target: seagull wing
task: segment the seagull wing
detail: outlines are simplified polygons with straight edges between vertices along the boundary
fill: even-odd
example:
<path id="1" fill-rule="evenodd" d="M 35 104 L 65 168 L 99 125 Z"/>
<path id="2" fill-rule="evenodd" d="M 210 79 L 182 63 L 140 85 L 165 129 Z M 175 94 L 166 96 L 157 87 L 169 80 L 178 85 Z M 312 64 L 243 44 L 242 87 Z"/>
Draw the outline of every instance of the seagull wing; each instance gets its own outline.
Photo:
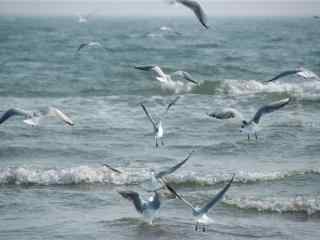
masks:
<path id="1" fill-rule="evenodd" d="M 257 124 L 259 123 L 261 117 L 265 114 L 270 113 L 283 107 L 288 104 L 291 100 L 291 98 L 287 98 L 279 101 L 273 102 L 260 108 L 256 113 L 252 119 L 251 122 L 253 121 L 254 122 Z"/>
<path id="2" fill-rule="evenodd" d="M 180 96 L 177 96 L 174 100 L 169 103 L 166 109 L 167 113 L 171 107 L 175 105 L 180 98 Z"/>
<path id="3" fill-rule="evenodd" d="M 287 70 L 289 71 L 285 71 L 277 75 L 271 79 L 270 79 L 264 82 L 270 82 L 286 76 L 296 74 L 300 72 L 300 70 Z"/>
<path id="4" fill-rule="evenodd" d="M 40 112 L 45 116 L 51 117 L 49 116 L 51 116 L 59 118 L 67 124 L 71 126 L 75 125 L 74 124 L 72 120 L 66 115 L 61 111 L 58 109 L 54 107 L 50 107 L 45 110 Z"/>
<path id="5" fill-rule="evenodd" d="M 179 199 L 181 200 L 188 206 L 193 210 L 195 210 L 195 209 L 192 204 L 185 199 L 178 193 L 177 193 L 175 189 L 167 183 L 165 181 L 165 184 L 168 190 L 173 194 Z"/>
<path id="6" fill-rule="evenodd" d="M 166 80 L 168 76 L 169 75 L 166 75 L 160 67 L 156 65 L 146 65 L 142 66 L 135 66 L 135 69 L 137 69 L 145 71 L 151 71 L 155 74 L 157 79 L 161 81 L 162 80 Z"/>
<path id="7" fill-rule="evenodd" d="M 144 105 L 145 104 L 140 103 L 142 104 L 140 104 L 142 108 L 149 120 L 152 124 L 155 130 L 156 128 L 157 130 L 157 126 L 156 123 L 151 116 Z"/>
<path id="8" fill-rule="evenodd" d="M 87 44 L 89 43 L 83 43 L 81 44 L 80 44 L 77 50 L 78 53 L 82 48 L 83 48 L 89 45 Z"/>
<path id="9" fill-rule="evenodd" d="M 186 80 L 196 85 L 200 85 L 199 84 L 192 76 L 192 75 L 187 72 L 183 71 L 177 71 L 172 74 L 174 75 L 178 75 L 182 77 Z"/>
<path id="10" fill-rule="evenodd" d="M 118 193 L 123 197 L 127 199 L 133 203 L 136 209 L 139 213 L 142 213 L 143 211 L 143 207 L 144 203 L 143 198 L 142 200 L 140 196 L 137 192 L 131 191 L 119 191 Z"/>
<path id="11" fill-rule="evenodd" d="M 207 21 L 207 17 L 203 9 L 200 4 L 196 1 L 188 0 L 177 0 L 175 1 L 183 5 L 192 10 L 200 22 L 204 27 L 208 29 L 209 27 Z"/>
<path id="12" fill-rule="evenodd" d="M 194 152 L 195 151 L 191 151 L 185 159 L 174 166 L 166 170 L 162 171 L 157 174 L 156 173 L 156 178 L 161 178 L 174 172 L 187 162 L 188 160 Z"/>
<path id="13" fill-rule="evenodd" d="M 198 213 L 203 214 L 207 213 L 210 209 L 211 208 L 221 199 L 222 199 L 225 193 L 227 192 L 231 185 L 234 179 L 234 174 L 233 176 L 226 186 L 217 194 L 214 197 L 210 202 L 198 211 Z"/>
<path id="14" fill-rule="evenodd" d="M 1 124 L 11 117 L 16 115 L 21 116 L 29 117 L 30 115 L 30 113 L 21 109 L 17 109 L 13 108 L 8 110 L 1 116 L 0 120 L 0 124 Z"/>
<path id="15" fill-rule="evenodd" d="M 242 114 L 238 111 L 236 109 L 230 108 L 226 108 L 216 112 L 208 113 L 208 116 L 218 119 L 225 119 L 236 118 L 243 119 Z"/>
<path id="16" fill-rule="evenodd" d="M 109 164 L 104 163 L 103 166 L 107 167 L 109 169 L 114 172 L 118 174 L 122 174 L 123 172 L 110 166 Z"/>

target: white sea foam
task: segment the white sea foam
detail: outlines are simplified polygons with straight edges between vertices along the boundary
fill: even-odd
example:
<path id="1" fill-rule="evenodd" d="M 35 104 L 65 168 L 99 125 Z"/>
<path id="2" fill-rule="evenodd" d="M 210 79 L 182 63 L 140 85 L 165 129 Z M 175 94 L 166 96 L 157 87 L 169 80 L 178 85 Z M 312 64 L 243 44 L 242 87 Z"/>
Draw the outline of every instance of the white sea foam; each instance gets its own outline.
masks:
<path id="1" fill-rule="evenodd" d="M 303 170 L 281 171 L 261 172 L 257 172 L 241 171 L 235 172 L 234 182 L 242 183 L 243 184 L 248 183 L 252 183 L 262 181 L 272 181 L 281 180 L 291 176 L 295 176 L 309 174 L 320 174 L 320 169 L 305 169 Z M 193 172 L 185 174 L 169 176 L 168 179 L 176 184 L 187 185 L 213 185 L 219 183 L 228 181 L 230 179 L 231 173 L 228 174 L 224 173 L 214 175 L 198 174 Z"/>
<path id="2" fill-rule="evenodd" d="M 256 210 L 260 212 L 276 212 L 280 213 L 293 212 L 302 212 L 311 215 L 316 213 L 320 211 L 320 196 L 312 197 L 305 196 L 287 197 L 280 197 L 265 197 L 262 199 L 251 197 L 243 197 L 235 199 L 229 198 L 225 199 L 223 203 L 237 207 L 241 209 L 251 209 Z"/>
<path id="3" fill-rule="evenodd" d="M 140 183 L 146 180 L 150 177 L 150 172 L 146 169 L 123 169 L 124 173 L 120 174 L 115 173 L 104 167 L 100 167 L 96 168 L 87 166 L 80 166 L 76 167 L 61 169 L 39 169 L 23 167 L 13 167 L 0 169 L 0 184 L 7 184 L 26 185 L 30 184 L 43 185 L 57 185 L 80 184 L 89 184 L 100 183 L 121 185 L 134 184 Z M 289 171 L 257 172 L 253 172 L 239 171 L 235 173 L 235 182 L 244 184 L 253 182 L 266 181 L 274 181 L 284 179 L 291 176 L 310 174 L 320 174 L 320 169 L 308 169 L 304 170 Z M 196 185 L 214 185 L 218 183 L 226 182 L 230 179 L 231 173 L 218 173 L 211 175 L 202 174 L 191 172 L 179 173 L 168 176 L 168 180 L 176 184 L 189 186 Z"/>
<path id="4" fill-rule="evenodd" d="M 319 93 L 320 87 L 320 81 L 308 81 L 302 80 L 298 82 L 297 81 L 287 82 L 272 82 L 267 84 L 260 81 L 252 80 L 224 80 L 222 86 L 225 92 L 235 95 L 242 95 L 259 93 L 263 92 L 270 93 L 283 93 L 283 92 L 291 94 L 297 97 L 306 97 L 306 98 L 315 96 L 315 94 Z"/>

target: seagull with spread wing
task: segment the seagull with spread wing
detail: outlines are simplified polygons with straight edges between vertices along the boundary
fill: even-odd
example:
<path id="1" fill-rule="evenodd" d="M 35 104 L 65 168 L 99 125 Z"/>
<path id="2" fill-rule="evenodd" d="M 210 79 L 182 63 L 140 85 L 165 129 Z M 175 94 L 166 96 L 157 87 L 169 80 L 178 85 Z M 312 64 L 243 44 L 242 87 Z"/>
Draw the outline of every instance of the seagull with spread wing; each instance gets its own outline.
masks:
<path id="1" fill-rule="evenodd" d="M 309 70 L 302 67 L 299 67 L 299 68 L 291 70 L 289 70 L 282 72 L 274 77 L 264 82 L 267 83 L 272 82 L 281 78 L 292 75 L 296 75 L 303 78 L 304 79 L 313 79 L 320 80 L 319 76 L 313 72 Z"/>
<path id="2" fill-rule="evenodd" d="M 199 2 L 191 0 L 171 0 L 170 3 L 173 4 L 179 3 L 180 4 L 188 8 L 192 11 L 193 11 L 195 15 L 201 24 L 207 29 L 209 29 L 209 27 L 207 17 L 202 7 Z"/>
<path id="3" fill-rule="evenodd" d="M 144 185 L 142 186 L 146 191 L 151 192 L 157 191 L 163 188 L 166 181 L 165 177 L 173 173 L 184 165 L 189 159 L 194 152 L 194 150 L 192 150 L 184 160 L 180 162 L 173 166 L 161 171 L 157 172 L 155 172 L 152 168 L 151 171 L 151 177 L 145 181 L 141 183 Z M 104 164 L 102 165 L 108 168 L 112 171 L 118 174 L 123 174 L 124 172 L 111 166 L 108 164 Z"/>
<path id="4" fill-rule="evenodd" d="M 241 113 L 235 109 L 230 108 L 226 108 L 221 110 L 217 112 L 207 114 L 211 117 L 222 120 L 236 118 L 240 120 L 241 122 L 241 127 L 240 132 L 246 133 L 248 137 L 248 142 L 250 139 L 250 134 L 254 134 L 257 141 L 258 137 L 257 133 L 258 129 L 258 125 L 262 116 L 277 110 L 287 105 L 291 100 L 291 98 L 287 98 L 279 101 L 273 102 L 264 106 L 260 107 L 251 120 L 244 120 Z"/>
<path id="5" fill-rule="evenodd" d="M 146 200 L 141 197 L 140 194 L 134 191 L 119 191 L 118 193 L 123 197 L 127 199 L 132 202 L 137 212 L 141 214 L 147 220 L 150 225 L 152 225 L 154 219 L 157 215 L 161 205 L 160 197 L 158 193 L 154 191 L 154 195 L 150 197 L 150 198 Z"/>
<path id="6" fill-rule="evenodd" d="M 234 174 L 231 179 L 224 188 L 213 197 L 207 204 L 202 207 L 195 206 L 193 205 L 179 194 L 180 193 L 177 193 L 175 189 L 167 183 L 166 182 L 166 187 L 179 199 L 181 200 L 188 206 L 192 209 L 192 213 L 193 215 L 196 219 L 195 231 L 201 231 L 201 224 L 202 226 L 202 231 L 205 232 L 206 230 L 206 225 L 210 224 L 213 220 L 207 216 L 207 215 L 209 211 L 217 202 L 221 200 L 230 187 L 234 179 Z"/>
<path id="7" fill-rule="evenodd" d="M 0 120 L 0 124 L 1 124 L 10 119 L 14 116 L 22 116 L 26 119 L 23 122 L 32 126 L 36 126 L 40 124 L 40 122 L 46 118 L 53 117 L 61 119 L 62 121 L 68 125 L 73 126 L 74 124 L 72 120 L 60 110 L 54 107 L 48 107 L 46 108 L 41 109 L 34 111 L 28 111 L 21 109 L 16 108 L 12 108 L 8 110 L 1 116 Z"/>
<path id="8" fill-rule="evenodd" d="M 84 48 L 89 47 L 87 48 L 94 47 L 99 47 L 105 49 L 103 50 L 108 50 L 102 46 L 101 43 L 94 41 L 90 41 L 92 42 L 88 42 L 80 44 L 77 50 L 77 52 L 81 52 L 79 51 L 82 50 Z"/>
<path id="9" fill-rule="evenodd" d="M 158 141 L 161 140 L 161 144 L 164 145 L 163 138 L 164 131 L 163 130 L 161 118 L 160 117 L 157 121 L 152 118 L 147 109 L 143 103 L 140 104 L 147 117 L 151 123 L 153 127 L 153 131 L 155 140 L 155 146 L 157 147 L 159 146 Z M 176 103 L 180 98 L 180 96 L 177 96 L 173 101 L 169 103 L 164 114 L 168 113 L 169 109 L 174 105 L 176 104 Z"/>

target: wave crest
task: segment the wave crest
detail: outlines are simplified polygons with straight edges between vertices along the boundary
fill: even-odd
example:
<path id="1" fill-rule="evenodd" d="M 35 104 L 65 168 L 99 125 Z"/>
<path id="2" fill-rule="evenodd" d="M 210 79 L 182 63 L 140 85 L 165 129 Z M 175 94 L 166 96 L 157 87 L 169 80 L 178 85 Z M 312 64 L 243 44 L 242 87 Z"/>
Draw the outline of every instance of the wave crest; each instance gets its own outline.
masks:
<path id="1" fill-rule="evenodd" d="M 97 183 L 121 185 L 125 185 L 138 184 L 150 178 L 150 172 L 146 169 L 123 169 L 124 173 L 120 174 L 115 173 L 104 167 L 99 167 L 79 166 L 75 167 L 62 169 L 41 169 L 21 167 L 12 167 L 0 169 L 0 184 L 5 185 L 13 184 L 14 185 L 59 185 L 82 184 L 92 184 Z M 261 181 L 275 181 L 285 179 L 289 177 L 310 174 L 320 174 L 320 169 L 309 169 L 304 170 L 296 170 L 281 172 L 282 171 L 264 172 L 252 172 L 240 171 L 236 172 L 234 181 L 241 184 L 254 183 Z M 168 180 L 174 184 L 190 187 L 195 186 L 209 186 L 223 183 L 229 180 L 232 173 L 217 173 L 213 175 L 209 175 L 192 172 L 178 173 L 167 177 Z"/>
<path id="2" fill-rule="evenodd" d="M 305 213 L 309 215 L 312 215 L 320 212 L 320 196 L 316 197 L 297 196 L 292 198 L 284 198 L 276 197 L 259 199 L 248 197 L 244 197 L 236 199 L 229 199 L 223 200 L 226 204 L 237 207 L 241 209 L 254 210 L 261 212 L 276 212 L 281 213 L 300 212 Z"/>

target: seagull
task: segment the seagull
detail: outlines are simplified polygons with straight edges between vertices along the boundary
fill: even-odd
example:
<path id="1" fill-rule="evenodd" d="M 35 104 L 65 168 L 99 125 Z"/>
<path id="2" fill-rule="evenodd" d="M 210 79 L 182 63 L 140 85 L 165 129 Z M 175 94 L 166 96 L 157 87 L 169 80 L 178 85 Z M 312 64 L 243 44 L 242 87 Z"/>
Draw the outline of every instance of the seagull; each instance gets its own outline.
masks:
<path id="1" fill-rule="evenodd" d="M 151 226 L 153 223 L 153 221 L 157 214 L 160 208 L 161 204 L 160 197 L 158 193 L 154 191 L 154 195 L 152 196 L 147 200 L 143 199 L 140 195 L 140 194 L 134 191 L 119 191 L 118 193 L 123 197 L 127 199 L 132 202 L 137 212 L 143 215 L 144 218 L 147 219 L 148 222 Z"/>
<path id="2" fill-rule="evenodd" d="M 78 14 L 78 23 L 86 23 L 88 20 L 88 16 L 87 15 L 85 16 Z"/>
<path id="3" fill-rule="evenodd" d="M 192 77 L 190 73 L 183 71 L 180 70 L 172 73 L 173 74 L 165 74 L 161 68 L 159 66 L 155 65 L 144 65 L 142 66 L 135 66 L 135 69 L 137 69 L 145 71 L 150 71 L 155 74 L 155 77 L 158 81 L 166 86 L 172 86 L 174 87 L 179 85 L 183 85 L 183 83 L 179 81 L 173 81 L 172 78 L 173 76 L 177 76 L 181 77 L 185 80 L 195 85 L 199 85 L 199 83 Z"/>
<path id="4" fill-rule="evenodd" d="M 173 0 L 169 2 L 172 4 L 174 4 L 179 3 L 193 11 L 196 16 L 202 25 L 207 29 L 209 29 L 209 27 L 207 21 L 207 17 L 203 9 L 200 4 L 196 1 L 188 0 Z"/>
<path id="5" fill-rule="evenodd" d="M 78 53 L 81 49 L 82 49 L 86 47 L 100 47 L 105 49 L 106 50 L 99 42 L 92 41 L 90 42 L 80 44 L 77 50 Z"/>
<path id="6" fill-rule="evenodd" d="M 196 219 L 195 231 L 201 231 L 201 224 L 202 226 L 202 231 L 205 232 L 206 230 L 206 225 L 207 225 L 213 222 L 213 220 L 207 216 L 208 213 L 211 208 L 220 200 L 221 200 L 230 187 L 234 179 L 234 174 L 231 179 L 224 188 L 213 197 L 205 206 L 201 207 L 192 205 L 192 204 L 185 199 L 179 194 L 177 193 L 173 187 L 166 183 L 166 187 L 179 199 L 181 200 L 192 209 L 192 213 L 193 215 Z"/>
<path id="7" fill-rule="evenodd" d="M 161 144 L 164 145 L 164 143 L 162 139 L 163 135 L 163 130 L 161 118 L 157 121 L 154 120 L 149 113 L 147 109 L 144 105 L 145 104 L 141 103 L 141 106 L 146 115 L 153 126 L 153 130 L 155 139 L 155 146 L 157 147 L 159 146 L 158 141 L 159 140 L 161 140 Z M 177 96 L 173 101 L 169 103 L 164 114 L 168 113 L 169 109 L 174 105 L 176 104 L 176 103 L 180 98 L 180 96 Z"/>
<path id="8" fill-rule="evenodd" d="M 184 160 L 173 166 L 162 171 L 156 172 L 152 168 L 151 173 L 151 178 L 143 182 L 143 184 L 148 183 L 149 186 L 143 188 L 148 192 L 152 192 L 157 191 L 163 188 L 165 183 L 167 182 L 165 178 L 164 177 L 171 174 L 184 165 L 189 159 L 194 152 L 194 150 L 192 150 Z M 112 171 L 118 174 L 123 174 L 123 172 L 115 168 L 114 168 L 107 164 L 104 164 L 102 165 L 108 168 Z"/>
<path id="9" fill-rule="evenodd" d="M 14 116 L 22 116 L 26 119 L 22 121 L 27 124 L 32 126 L 36 126 L 39 125 L 40 121 L 47 117 L 55 117 L 59 118 L 63 121 L 68 125 L 73 126 L 74 124 L 72 120 L 61 111 L 58 109 L 54 107 L 48 107 L 46 108 L 34 111 L 28 111 L 16 108 L 12 108 L 8 110 L 1 116 L 0 120 L 0 124 L 4 123 L 6 121 L 10 118 Z"/>
<path id="10" fill-rule="evenodd" d="M 222 120 L 227 119 L 238 118 L 241 122 L 241 127 L 240 132 L 246 133 L 248 137 L 248 142 L 250 139 L 250 134 L 254 134 L 257 141 L 258 137 L 257 133 L 258 129 L 258 125 L 262 116 L 265 114 L 270 113 L 283 107 L 289 103 L 292 99 L 291 98 L 287 98 L 279 101 L 273 102 L 269 104 L 263 106 L 258 109 L 260 110 L 257 111 L 252 119 L 248 121 L 243 118 L 241 113 L 235 109 L 231 108 L 227 108 L 223 109 L 220 111 L 208 114 L 211 117 Z"/>
<path id="11" fill-rule="evenodd" d="M 319 76 L 313 72 L 309 70 L 302 67 L 300 67 L 293 70 L 289 70 L 282 72 L 276 76 L 271 79 L 270 79 L 264 82 L 268 83 L 284 77 L 291 75 L 296 75 L 305 79 L 315 79 L 320 80 Z"/>

